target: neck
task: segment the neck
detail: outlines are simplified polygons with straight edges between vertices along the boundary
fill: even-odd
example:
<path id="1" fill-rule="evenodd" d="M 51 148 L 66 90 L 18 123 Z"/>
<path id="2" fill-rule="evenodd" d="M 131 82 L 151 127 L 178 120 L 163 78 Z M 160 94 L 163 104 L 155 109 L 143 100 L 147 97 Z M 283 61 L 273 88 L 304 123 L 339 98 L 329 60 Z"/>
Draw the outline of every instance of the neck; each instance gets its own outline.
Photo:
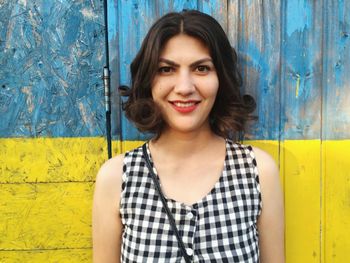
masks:
<path id="1" fill-rule="evenodd" d="M 152 140 L 151 143 L 152 148 L 164 149 L 168 153 L 178 154 L 185 155 L 183 154 L 189 155 L 195 152 L 200 151 L 204 148 L 209 146 L 213 143 L 217 143 L 219 141 L 224 140 L 210 130 L 212 129 L 206 129 L 199 132 L 194 132 L 180 133 L 173 130 L 165 130 L 157 140 Z"/>

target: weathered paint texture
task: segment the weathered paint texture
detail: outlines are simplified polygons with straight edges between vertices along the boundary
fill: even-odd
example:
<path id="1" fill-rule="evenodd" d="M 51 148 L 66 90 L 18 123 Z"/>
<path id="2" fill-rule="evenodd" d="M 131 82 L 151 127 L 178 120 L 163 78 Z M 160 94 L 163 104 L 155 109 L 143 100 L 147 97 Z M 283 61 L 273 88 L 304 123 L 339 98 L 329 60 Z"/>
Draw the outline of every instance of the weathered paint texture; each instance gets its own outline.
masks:
<path id="1" fill-rule="evenodd" d="M 100 136 L 104 134 L 103 97 L 103 89 L 101 81 L 101 74 L 104 61 L 104 48 L 103 15 L 102 2 L 97 0 L 87 1 L 16 1 L 6 0 L 0 2 L 0 112 L 1 116 L 0 125 L 0 137 L 79 136 Z"/>
<path id="2" fill-rule="evenodd" d="M 140 0 L 108 0 L 110 61 L 112 76 L 112 113 L 113 151 L 114 155 L 140 145 L 148 137 L 137 132 L 121 113 L 117 86 L 130 84 L 129 66 L 151 24 L 160 16 L 172 10 L 197 9 L 214 16 L 222 25 L 239 56 L 239 64 L 244 81 L 243 91 L 256 97 L 258 121 L 250 125 L 245 138 L 247 143 L 261 147 L 270 153 L 279 165 L 285 200 L 286 228 L 286 263 L 309 262 L 343 263 L 348 261 L 350 225 L 350 163 L 348 159 L 350 144 L 350 1 L 272 0 L 193 1 L 189 0 L 160 1 Z M 26 0 L 0 0 L 0 161 L 0 262 L 91 262 L 91 205 L 95 175 L 107 156 L 104 122 L 103 89 L 100 77 L 105 62 L 102 1 L 94 0 L 60 1 Z"/>

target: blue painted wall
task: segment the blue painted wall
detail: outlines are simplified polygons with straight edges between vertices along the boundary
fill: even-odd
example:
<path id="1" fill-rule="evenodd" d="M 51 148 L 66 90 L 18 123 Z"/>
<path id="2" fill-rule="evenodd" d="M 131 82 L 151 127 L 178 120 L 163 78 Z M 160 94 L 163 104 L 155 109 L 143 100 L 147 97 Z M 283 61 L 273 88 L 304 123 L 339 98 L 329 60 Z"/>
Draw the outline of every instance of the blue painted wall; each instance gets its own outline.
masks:
<path id="1" fill-rule="evenodd" d="M 198 9 L 214 16 L 222 25 L 239 54 L 241 71 L 244 78 L 244 92 L 254 95 L 258 103 L 256 114 L 260 117 L 256 124 L 250 124 L 246 139 L 344 139 L 350 137 L 350 39 L 350 1 L 323 0 L 319 1 L 295 0 L 281 1 L 184 1 L 108 0 L 109 10 L 109 40 L 112 77 L 112 132 L 115 139 L 119 139 L 121 134 L 128 140 L 146 139 L 120 114 L 120 105 L 116 87 L 130 84 L 129 66 L 151 24 L 159 17 L 169 11 L 187 9 Z M 102 81 L 100 77 L 104 63 L 103 1 L 15 1 L 5 0 L 0 3 L 0 137 L 61 137 L 104 136 L 105 130 Z"/>

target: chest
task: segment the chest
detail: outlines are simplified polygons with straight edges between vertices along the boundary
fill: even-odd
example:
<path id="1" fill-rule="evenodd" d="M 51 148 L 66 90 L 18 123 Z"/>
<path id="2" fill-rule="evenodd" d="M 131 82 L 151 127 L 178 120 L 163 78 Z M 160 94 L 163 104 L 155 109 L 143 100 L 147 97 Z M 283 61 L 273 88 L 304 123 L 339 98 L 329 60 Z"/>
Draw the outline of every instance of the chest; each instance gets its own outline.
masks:
<path id="1" fill-rule="evenodd" d="M 175 161 L 162 161 L 160 160 L 155 162 L 155 166 L 159 180 L 160 180 L 162 190 L 164 195 L 168 198 L 189 205 L 197 202 L 205 197 L 215 186 L 219 181 L 225 169 L 225 155 L 223 154 L 222 156 L 205 158 L 195 158 L 187 160 Z"/>

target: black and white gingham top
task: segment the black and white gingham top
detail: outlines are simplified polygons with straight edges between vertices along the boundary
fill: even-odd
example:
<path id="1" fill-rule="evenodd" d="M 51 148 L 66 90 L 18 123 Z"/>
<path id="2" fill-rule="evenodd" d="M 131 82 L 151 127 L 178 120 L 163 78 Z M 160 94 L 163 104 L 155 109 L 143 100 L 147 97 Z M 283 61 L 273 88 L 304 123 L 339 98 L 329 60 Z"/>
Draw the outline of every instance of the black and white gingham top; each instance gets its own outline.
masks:
<path id="1" fill-rule="evenodd" d="M 226 153 L 224 169 L 221 176 L 209 194 L 198 202 L 190 206 L 167 198 L 168 205 L 174 217 L 178 229 L 187 250 L 187 254 L 191 255 L 193 262 L 259 262 L 259 254 L 257 224 L 257 219 L 261 211 L 261 198 L 258 174 L 255 157 L 251 147 L 237 144 L 226 139 Z M 121 216 L 124 227 L 122 237 L 121 262 L 184 262 L 176 237 L 173 232 L 144 160 L 141 147 L 125 154 L 123 169 L 123 178 L 120 208 Z"/>

